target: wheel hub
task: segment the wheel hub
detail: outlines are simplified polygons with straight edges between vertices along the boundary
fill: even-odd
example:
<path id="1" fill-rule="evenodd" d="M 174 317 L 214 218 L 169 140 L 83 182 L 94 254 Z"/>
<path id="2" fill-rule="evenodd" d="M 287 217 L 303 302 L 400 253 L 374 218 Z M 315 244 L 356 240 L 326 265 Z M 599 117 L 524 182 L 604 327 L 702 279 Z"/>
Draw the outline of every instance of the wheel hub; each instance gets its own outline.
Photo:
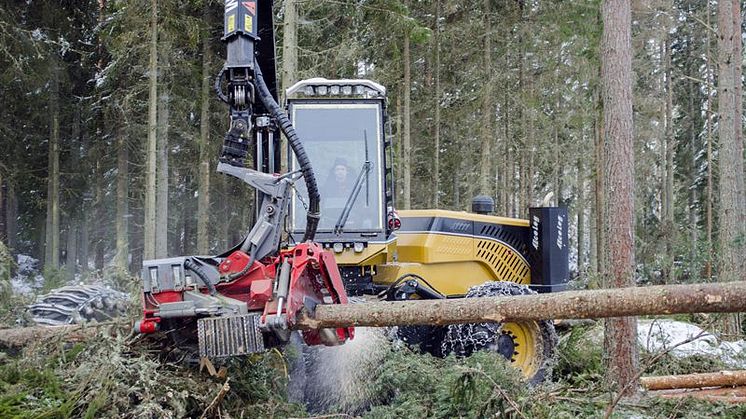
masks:
<path id="1" fill-rule="evenodd" d="M 497 352 L 507 359 L 512 360 L 514 350 L 515 346 L 515 342 L 509 333 L 503 332 L 497 339 Z"/>

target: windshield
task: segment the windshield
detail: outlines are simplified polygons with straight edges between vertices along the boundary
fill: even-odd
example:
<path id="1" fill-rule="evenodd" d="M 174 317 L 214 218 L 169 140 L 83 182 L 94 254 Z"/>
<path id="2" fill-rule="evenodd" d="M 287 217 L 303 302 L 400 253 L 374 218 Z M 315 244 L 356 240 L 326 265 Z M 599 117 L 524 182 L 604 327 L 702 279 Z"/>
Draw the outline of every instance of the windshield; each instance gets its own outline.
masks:
<path id="1" fill-rule="evenodd" d="M 293 124 L 304 146 L 315 172 L 321 195 L 321 218 L 318 231 L 333 231 L 343 218 L 343 231 L 360 231 L 381 230 L 383 225 L 382 196 L 381 146 L 380 135 L 381 125 L 379 104 L 316 103 L 306 104 L 293 103 L 292 108 Z M 304 230 L 306 222 L 306 207 L 308 200 L 304 182 L 299 180 L 292 198 L 292 231 Z M 298 163 L 293 156 L 292 170 L 298 170 Z M 347 204 L 350 216 L 342 216 Z"/>

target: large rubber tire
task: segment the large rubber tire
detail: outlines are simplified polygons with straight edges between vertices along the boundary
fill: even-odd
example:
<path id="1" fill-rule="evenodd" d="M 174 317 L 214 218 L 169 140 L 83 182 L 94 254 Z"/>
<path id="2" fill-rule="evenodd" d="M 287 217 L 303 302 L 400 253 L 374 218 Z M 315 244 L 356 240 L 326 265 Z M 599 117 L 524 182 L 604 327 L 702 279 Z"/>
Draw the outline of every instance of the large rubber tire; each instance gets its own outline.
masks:
<path id="1" fill-rule="evenodd" d="M 443 357 L 453 354 L 457 356 L 469 356 L 478 350 L 490 350 L 500 353 L 516 367 L 520 369 L 528 382 L 533 385 L 538 384 L 548 379 L 555 361 L 555 353 L 558 340 L 552 321 L 527 321 L 525 322 L 494 323 L 460 324 L 443 327 L 433 326 L 407 326 L 397 328 L 397 337 L 409 345 L 436 356 Z M 530 288 L 511 282 L 494 282 L 490 281 L 471 288 L 465 297 L 469 298 L 491 296 L 509 296 L 535 294 Z"/>
<path id="2" fill-rule="evenodd" d="M 105 321 L 125 315 L 129 304 L 129 295 L 100 285 L 73 285 L 56 289 L 45 295 L 40 296 L 34 304 L 28 306 L 28 313 L 31 320 L 38 325 L 49 326 Z"/>
<path id="3" fill-rule="evenodd" d="M 441 350 L 444 355 L 452 353 L 461 356 L 467 356 L 478 350 L 491 350 L 502 354 L 516 367 L 520 369 L 528 382 L 534 385 L 549 379 L 555 360 L 555 355 L 558 339 L 552 320 L 528 321 L 497 323 L 462 324 L 448 326 L 443 341 Z M 511 282 L 494 282 L 490 281 L 471 288 L 465 297 L 469 298 L 537 294 L 526 286 Z"/>

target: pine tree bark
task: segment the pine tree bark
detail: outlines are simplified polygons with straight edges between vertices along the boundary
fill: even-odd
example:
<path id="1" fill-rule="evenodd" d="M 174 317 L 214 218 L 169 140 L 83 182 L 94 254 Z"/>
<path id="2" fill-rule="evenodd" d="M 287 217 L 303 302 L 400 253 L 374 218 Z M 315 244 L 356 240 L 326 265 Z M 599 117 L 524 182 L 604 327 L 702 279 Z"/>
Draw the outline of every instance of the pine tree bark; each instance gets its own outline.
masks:
<path id="1" fill-rule="evenodd" d="M 298 41 L 297 37 L 298 31 L 298 0 L 284 0 L 283 39 L 282 72 L 282 81 L 283 91 L 288 88 L 297 81 L 298 61 Z"/>
<path id="2" fill-rule="evenodd" d="M 746 256 L 746 232 L 742 218 L 744 203 L 742 120 L 741 100 L 737 96 L 740 92 L 740 67 L 742 63 L 740 43 L 735 40 L 741 36 L 740 2 L 736 1 L 723 0 L 718 3 L 718 97 L 720 146 L 719 157 L 719 188 L 720 198 L 719 221 L 720 252 L 718 269 L 720 281 L 732 281 L 744 278 L 743 261 Z M 735 317 L 728 317 L 724 325 L 724 331 L 729 334 L 737 334 L 740 328 Z"/>
<path id="3" fill-rule="evenodd" d="M 434 136 L 433 177 L 432 181 L 433 207 L 438 209 L 440 194 L 440 155 L 441 115 L 440 105 L 442 93 L 441 91 L 440 68 L 441 64 L 440 57 L 440 22 L 441 4 L 440 0 L 435 0 L 435 6 L 434 43 L 435 64 L 434 111 Z"/>
<path id="4" fill-rule="evenodd" d="M 94 176 L 95 176 L 94 185 L 94 210 L 97 220 L 101 220 L 105 218 L 106 211 L 105 204 L 105 192 L 103 183 L 104 173 L 103 163 L 100 154 L 95 161 Z M 93 248 L 94 254 L 94 266 L 96 270 L 102 271 L 104 267 L 104 263 L 106 236 L 105 226 L 101 223 L 95 223 L 94 228 Z"/>
<path id="5" fill-rule="evenodd" d="M 120 129 L 117 141 L 117 165 L 116 188 L 116 250 L 114 261 L 114 265 L 123 270 L 128 269 L 129 244 L 129 179 L 129 153 L 126 134 L 124 129 Z M 125 113 L 129 107 L 125 103 Z"/>
<path id="6" fill-rule="evenodd" d="M 284 0 L 283 40 L 282 71 L 282 90 L 284 98 L 284 91 L 298 80 L 298 41 L 297 37 L 298 29 L 299 8 L 300 4 L 299 0 Z M 281 136 L 280 141 L 280 164 L 281 172 L 284 173 L 288 171 L 288 149 L 286 137 Z"/>
<path id="7" fill-rule="evenodd" d="M 742 24 L 743 22 L 741 4 L 740 0 L 733 0 L 733 7 L 732 11 L 733 21 L 733 26 L 735 34 L 734 38 L 733 55 L 736 58 L 734 62 L 735 96 L 736 153 L 742 159 L 736 159 L 736 177 L 740 200 L 739 206 L 740 210 L 739 218 L 738 222 L 741 227 L 740 235 L 737 240 L 740 248 L 740 278 L 746 277 L 746 175 L 745 166 L 746 154 L 744 154 L 743 123 L 743 84 L 742 65 L 743 61 L 742 38 Z M 740 326 L 740 313 L 737 318 L 737 322 Z"/>
<path id="8" fill-rule="evenodd" d="M 667 315 L 679 313 L 718 312 L 734 312 L 746 310 L 746 280 L 741 282 L 633 287 L 516 296 L 385 302 L 375 302 L 359 304 L 337 304 L 316 306 L 313 316 L 303 315 L 297 323 L 296 329 L 303 329 L 358 326 L 363 327 L 379 327 L 401 325 L 440 325 L 468 323 L 531 320 L 609 318 L 642 315 Z M 637 351 L 636 336 L 631 342 L 633 350 Z M 635 317 L 626 317 L 634 321 Z"/>
<path id="9" fill-rule="evenodd" d="M 59 269 L 59 238 L 60 234 L 59 221 L 59 185 L 60 177 L 59 146 L 60 134 L 59 81 L 60 73 L 57 58 L 53 57 L 50 64 L 51 70 L 49 100 L 49 110 L 50 124 L 49 128 L 48 163 L 47 196 L 46 236 L 45 257 L 44 268 Z"/>
<path id="10" fill-rule="evenodd" d="M 6 243 L 11 252 L 15 252 L 17 249 L 17 240 L 18 226 L 17 222 L 18 216 L 18 199 L 16 194 L 14 181 L 13 177 L 6 180 L 6 228 L 7 232 Z"/>
<path id="11" fill-rule="evenodd" d="M 604 120 L 604 136 L 606 147 L 604 158 L 606 188 L 606 219 L 605 238 L 609 264 L 605 285 L 618 288 L 634 285 L 635 256 L 634 251 L 634 166 L 633 139 L 632 94 L 631 13 L 630 0 L 604 0 L 602 5 L 603 31 L 601 43 L 601 77 Z M 636 319 L 632 317 L 606 320 L 605 329 L 605 342 L 606 380 L 610 387 L 627 395 L 632 394 L 636 391 L 637 372 L 639 367 L 636 343 Z"/>
<path id="12" fill-rule="evenodd" d="M 169 143 L 168 138 L 169 134 L 170 112 L 170 91 L 165 87 L 167 83 L 164 81 L 160 83 L 161 89 L 159 100 L 157 122 L 158 127 L 157 140 L 156 196 L 156 240 L 155 258 L 164 258 L 168 256 L 168 215 L 169 207 L 168 203 L 169 193 Z M 164 69 L 167 68 L 167 62 L 164 58 Z M 161 74 L 166 73 L 163 70 Z"/>
<path id="13" fill-rule="evenodd" d="M 577 194 L 576 208 L 577 214 L 577 267 L 579 275 L 583 277 L 586 272 L 585 247 L 585 208 L 586 204 L 585 193 L 585 179 L 586 177 L 584 161 L 583 157 L 579 157 L 577 161 L 576 188 Z"/>
<path id="14" fill-rule="evenodd" d="M 7 188 L 7 180 L 0 171 L 0 242 L 7 243 Z"/>
<path id="15" fill-rule="evenodd" d="M 596 255 L 592 258 L 593 268 L 593 272 L 603 277 L 606 271 L 605 254 L 606 256 L 604 223 L 605 217 L 605 208 L 604 203 L 605 199 L 604 158 L 605 151 L 604 128 L 604 119 L 603 103 L 600 88 L 597 88 L 594 93 L 595 110 L 594 117 L 594 161 L 595 165 L 594 170 L 594 214 L 593 219 L 594 225 L 592 237 L 595 237 L 595 246 L 592 247 Z M 599 79 L 601 79 L 600 68 L 599 69 Z"/>
<path id="16" fill-rule="evenodd" d="M 79 251 L 80 271 L 83 273 L 87 272 L 89 267 L 89 227 L 87 222 L 82 222 L 80 229 Z"/>
<path id="17" fill-rule="evenodd" d="M 375 302 L 359 304 L 324 304 L 316 306 L 312 316 L 303 311 L 295 323 L 293 329 L 310 329 L 344 327 L 381 327 L 401 325 L 440 325 L 468 323 L 561 319 L 603 318 L 636 315 L 667 315 L 681 313 L 709 312 L 720 313 L 746 311 L 746 280 L 741 282 L 636 287 L 514 296 L 385 302 Z M 79 336 L 90 336 L 95 326 L 72 325 L 68 326 L 0 329 L 0 347 L 19 347 L 50 337 L 75 340 Z"/>
<path id="18" fill-rule="evenodd" d="M 707 97 L 706 104 L 706 126 L 707 158 L 706 215 L 706 224 L 707 260 L 705 268 L 705 276 L 707 280 L 712 280 L 713 256 L 713 239 L 712 235 L 713 221 L 713 138 L 712 120 L 713 118 L 712 103 L 712 86 L 714 83 L 714 78 L 712 70 L 711 45 L 710 31 L 706 30 L 706 49 L 705 65 L 706 73 L 706 93 Z M 706 8 L 706 19 L 707 27 L 710 28 L 710 17 L 711 13 L 710 4 L 708 0 Z"/>
<path id="19" fill-rule="evenodd" d="M 66 248 L 65 273 L 68 280 L 74 280 L 77 272 L 77 260 L 78 256 L 77 253 L 78 245 L 77 241 L 80 221 L 75 217 L 71 217 L 70 222 L 68 226 Z"/>
<path id="20" fill-rule="evenodd" d="M 676 375 L 642 377 L 640 381 L 641 385 L 650 390 L 678 389 L 691 388 L 718 387 L 723 386 L 739 386 L 746 385 L 746 371 L 739 370 L 733 371 L 722 371 L 711 373 L 707 373 Z"/>
<path id="21" fill-rule="evenodd" d="M 212 77 L 211 70 L 211 51 L 209 43 L 209 31 L 204 31 L 202 45 L 202 75 L 201 98 L 200 136 L 199 149 L 200 159 L 198 189 L 197 228 L 197 252 L 201 254 L 207 254 L 210 249 L 209 243 L 210 199 L 210 150 L 209 143 L 210 121 L 210 102 L 211 98 L 210 81 Z"/>
<path id="22" fill-rule="evenodd" d="M 675 200 L 674 191 L 674 157 L 676 145 L 676 141 L 673 126 L 673 90 L 671 57 L 670 36 L 666 36 L 662 45 L 664 61 L 664 78 L 665 100 L 664 124 L 665 128 L 664 134 L 665 154 L 665 178 L 663 206 L 664 206 L 663 235 L 665 246 L 664 279 L 669 282 L 675 280 L 673 273 L 674 252 L 673 247 L 675 223 L 674 220 L 674 204 Z"/>
<path id="23" fill-rule="evenodd" d="M 156 173 L 157 151 L 157 119 L 158 97 L 157 93 L 158 75 L 158 0 L 151 0 L 150 42 L 148 71 L 149 83 L 148 112 L 148 132 L 145 163 L 145 191 L 144 214 L 144 250 L 143 255 L 144 259 L 154 259 L 156 255 Z"/>

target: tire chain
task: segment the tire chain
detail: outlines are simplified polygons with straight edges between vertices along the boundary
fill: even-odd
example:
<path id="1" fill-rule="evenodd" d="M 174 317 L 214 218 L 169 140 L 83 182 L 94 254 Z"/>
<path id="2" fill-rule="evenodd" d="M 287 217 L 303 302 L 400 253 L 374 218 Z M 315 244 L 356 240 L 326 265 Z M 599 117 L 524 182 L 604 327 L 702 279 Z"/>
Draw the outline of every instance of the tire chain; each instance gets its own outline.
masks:
<path id="1" fill-rule="evenodd" d="M 49 293 L 39 297 L 36 303 L 29 305 L 27 309 L 32 321 L 38 325 L 47 326 L 74 324 L 95 321 L 105 321 L 125 314 L 128 306 L 130 298 L 128 294 L 100 285 L 72 285 L 56 289 Z"/>
<path id="2" fill-rule="evenodd" d="M 447 326 L 447 332 L 441 344 L 442 354 L 448 354 L 452 353 L 459 356 L 468 356 L 476 350 L 491 347 L 496 347 L 498 339 L 501 333 L 502 323 L 482 323 L 456 324 Z M 471 287 L 464 298 L 507 296 L 532 294 L 536 293 L 526 286 L 506 281 L 490 281 Z"/>

